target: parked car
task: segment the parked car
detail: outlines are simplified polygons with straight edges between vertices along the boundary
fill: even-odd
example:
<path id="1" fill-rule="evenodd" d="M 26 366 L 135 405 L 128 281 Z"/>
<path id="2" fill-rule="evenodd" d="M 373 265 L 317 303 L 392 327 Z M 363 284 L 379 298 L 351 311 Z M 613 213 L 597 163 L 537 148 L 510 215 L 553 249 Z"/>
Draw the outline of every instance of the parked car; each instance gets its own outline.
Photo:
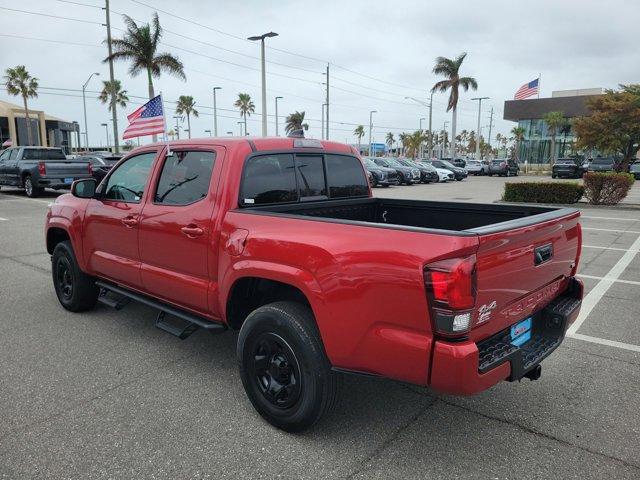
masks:
<path id="1" fill-rule="evenodd" d="M 412 168 L 417 168 L 420 172 L 420 182 L 424 183 L 439 182 L 439 177 L 437 173 L 433 167 L 408 159 L 402 158 L 398 158 L 397 161 L 403 165 Z"/>
<path id="2" fill-rule="evenodd" d="M 162 142 L 139 147 L 127 155 L 98 187 L 94 178 L 75 181 L 70 194 L 60 195 L 48 208 L 45 224 L 46 249 L 51 255 L 53 289 L 62 307 L 73 312 L 89 310 L 99 302 L 120 310 L 132 299 L 160 311 L 155 326 L 184 340 L 197 329 L 213 332 L 239 329 L 236 351 L 240 377 L 251 403 L 268 422 L 286 431 L 299 431 L 314 425 L 335 402 L 338 372 L 365 373 L 429 387 L 433 391 L 457 395 L 477 394 L 504 380 L 539 379 L 542 361 L 563 342 L 567 327 L 578 317 L 584 286 L 575 277 L 581 249 L 579 210 L 569 208 L 372 198 L 362 163 L 349 145 L 301 138 L 218 138 L 171 142 L 171 157 Z"/>
<path id="3" fill-rule="evenodd" d="M 631 164 L 629 168 L 629 172 L 633 175 L 636 180 L 640 180 L 640 160 L 636 160 L 635 162 Z"/>
<path id="4" fill-rule="evenodd" d="M 439 159 L 442 160 L 452 164 L 453 165 L 460 168 L 466 168 L 466 164 L 467 160 L 460 158 L 451 159 L 450 157 L 443 157 Z"/>
<path id="5" fill-rule="evenodd" d="M 490 176 L 494 175 L 505 176 L 509 177 L 512 176 L 518 176 L 520 169 L 519 165 L 517 161 L 513 159 L 495 159 L 489 162 L 489 170 L 488 175 Z"/>
<path id="6" fill-rule="evenodd" d="M 612 172 L 617 170 L 618 163 L 614 157 L 599 157 L 593 158 L 588 168 L 588 171 L 593 172 Z"/>
<path id="7" fill-rule="evenodd" d="M 572 158 L 561 158 L 556 161 L 552 168 L 552 178 L 582 178 L 586 170 L 584 169 L 583 160 Z"/>
<path id="8" fill-rule="evenodd" d="M 18 187 L 24 189 L 28 197 L 36 197 L 42 194 L 45 188 L 59 189 L 64 188 L 69 188 L 74 180 L 92 177 L 92 168 L 90 163 L 86 161 L 68 160 L 61 148 L 33 147 L 15 147 L 4 150 L 0 155 L 0 185 Z"/>
<path id="9" fill-rule="evenodd" d="M 450 170 L 436 167 L 432 164 L 430 159 L 422 159 L 420 162 L 421 164 L 434 169 L 438 176 L 438 181 L 441 183 L 445 183 L 449 181 L 454 181 L 455 179 L 454 173 Z"/>
<path id="10" fill-rule="evenodd" d="M 378 186 L 387 187 L 391 185 L 399 185 L 399 179 L 397 171 L 393 168 L 389 168 L 377 165 L 372 159 L 366 157 L 362 159 L 366 170 L 372 174 L 372 186 L 374 187 Z"/>
<path id="11" fill-rule="evenodd" d="M 94 177 L 100 183 L 114 165 L 122 158 L 122 154 L 114 154 L 110 152 L 91 152 L 93 153 L 83 155 L 77 158 L 78 161 L 86 161 L 91 163 Z"/>
<path id="12" fill-rule="evenodd" d="M 430 160 L 429 163 L 431 163 L 434 167 L 439 168 L 445 169 L 451 171 L 454 175 L 455 180 L 460 181 L 468 177 L 468 172 L 463 168 L 457 167 L 445 160 Z"/>
<path id="13" fill-rule="evenodd" d="M 484 161 L 475 160 L 467 160 L 466 166 L 465 168 L 469 174 L 477 176 L 478 175 L 483 175 L 487 174 L 489 169 L 488 162 Z"/>
<path id="14" fill-rule="evenodd" d="M 420 182 L 420 169 L 413 167 L 408 167 L 403 165 L 393 158 L 387 157 L 366 157 L 373 160 L 378 165 L 383 167 L 395 169 L 398 175 L 399 180 L 399 184 L 411 185 Z"/>

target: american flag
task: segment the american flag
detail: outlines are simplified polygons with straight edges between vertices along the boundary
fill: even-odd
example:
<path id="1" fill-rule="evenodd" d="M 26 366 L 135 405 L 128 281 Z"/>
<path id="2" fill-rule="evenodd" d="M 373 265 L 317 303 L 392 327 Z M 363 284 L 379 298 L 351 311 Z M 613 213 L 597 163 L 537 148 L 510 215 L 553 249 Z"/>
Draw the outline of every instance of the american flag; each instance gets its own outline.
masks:
<path id="1" fill-rule="evenodd" d="M 127 116 L 129 123 L 123 134 L 123 139 L 125 139 L 161 133 L 164 133 L 165 127 L 165 122 L 161 96 L 158 95 Z"/>
<path id="2" fill-rule="evenodd" d="M 521 100 L 538 94 L 539 88 L 539 78 L 536 79 L 523 85 L 519 88 L 515 94 L 514 99 L 517 100 Z"/>

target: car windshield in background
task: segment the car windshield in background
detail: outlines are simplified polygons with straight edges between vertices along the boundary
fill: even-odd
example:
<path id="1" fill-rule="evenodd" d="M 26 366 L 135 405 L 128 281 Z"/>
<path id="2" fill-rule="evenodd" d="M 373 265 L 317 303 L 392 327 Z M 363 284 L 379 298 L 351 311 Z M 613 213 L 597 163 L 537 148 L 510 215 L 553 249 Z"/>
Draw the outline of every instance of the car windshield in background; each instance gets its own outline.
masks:
<path id="1" fill-rule="evenodd" d="M 600 158 L 595 158 L 593 159 L 592 164 L 605 164 L 603 165 L 613 164 L 614 162 L 615 161 L 611 158 L 603 157 L 598 157 Z"/>
<path id="2" fill-rule="evenodd" d="M 441 162 L 439 162 L 445 166 L 445 167 L 450 168 L 459 168 L 449 162 L 445 160 L 441 160 Z"/>
<path id="3" fill-rule="evenodd" d="M 506 163 L 506 160 L 502 159 L 495 159 L 497 160 L 493 160 L 492 163 L 494 165 L 499 165 L 503 163 Z"/>
<path id="4" fill-rule="evenodd" d="M 574 165 L 577 163 L 573 160 L 569 159 L 560 159 L 556 161 L 556 164 L 563 165 Z"/>
<path id="5" fill-rule="evenodd" d="M 470 160 L 466 162 L 468 166 L 469 165 L 472 165 L 477 166 L 475 165 L 480 165 L 480 162 L 475 160 Z"/>
<path id="6" fill-rule="evenodd" d="M 46 149 L 25 148 L 23 154 L 23 160 L 66 160 L 65 154 L 59 149 Z"/>
<path id="7" fill-rule="evenodd" d="M 386 158 L 388 159 L 384 159 L 390 166 L 397 167 L 403 167 L 403 165 L 394 159 L 390 159 Z"/>

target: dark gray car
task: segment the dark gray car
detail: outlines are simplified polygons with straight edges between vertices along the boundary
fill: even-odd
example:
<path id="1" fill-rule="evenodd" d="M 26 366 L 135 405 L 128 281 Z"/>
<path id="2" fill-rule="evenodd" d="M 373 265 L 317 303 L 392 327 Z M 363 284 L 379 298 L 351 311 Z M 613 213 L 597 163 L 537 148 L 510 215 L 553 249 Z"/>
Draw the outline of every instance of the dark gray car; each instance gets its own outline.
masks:
<path id="1" fill-rule="evenodd" d="M 631 163 L 629 170 L 636 180 L 640 180 L 640 160 L 636 160 L 632 165 Z"/>

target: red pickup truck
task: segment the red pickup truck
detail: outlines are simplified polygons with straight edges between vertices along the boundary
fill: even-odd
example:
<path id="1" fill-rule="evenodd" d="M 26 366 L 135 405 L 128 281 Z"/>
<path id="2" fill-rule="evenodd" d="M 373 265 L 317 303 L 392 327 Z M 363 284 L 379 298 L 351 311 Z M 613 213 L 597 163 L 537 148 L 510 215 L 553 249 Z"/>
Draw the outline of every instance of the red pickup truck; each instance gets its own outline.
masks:
<path id="1" fill-rule="evenodd" d="M 246 137 L 179 141 L 140 147 L 124 157 L 98 186 L 93 179 L 75 181 L 71 193 L 60 196 L 50 207 L 46 220 L 46 249 L 52 256 L 53 284 L 62 307 L 77 312 L 93 308 L 98 301 L 119 309 L 132 299 L 158 309 L 157 326 L 183 339 L 198 328 L 212 331 L 239 330 L 237 352 L 240 374 L 248 397 L 259 413 L 275 426 L 292 432 L 312 426 L 333 404 L 340 372 L 377 375 L 425 386 L 450 394 L 465 395 L 480 392 L 503 380 L 538 379 L 541 361 L 561 343 L 568 325 L 577 317 L 583 293 L 582 283 L 575 278 L 581 247 L 579 212 L 575 209 L 372 198 L 361 160 L 349 145 L 301 138 L 250 138 Z"/>

